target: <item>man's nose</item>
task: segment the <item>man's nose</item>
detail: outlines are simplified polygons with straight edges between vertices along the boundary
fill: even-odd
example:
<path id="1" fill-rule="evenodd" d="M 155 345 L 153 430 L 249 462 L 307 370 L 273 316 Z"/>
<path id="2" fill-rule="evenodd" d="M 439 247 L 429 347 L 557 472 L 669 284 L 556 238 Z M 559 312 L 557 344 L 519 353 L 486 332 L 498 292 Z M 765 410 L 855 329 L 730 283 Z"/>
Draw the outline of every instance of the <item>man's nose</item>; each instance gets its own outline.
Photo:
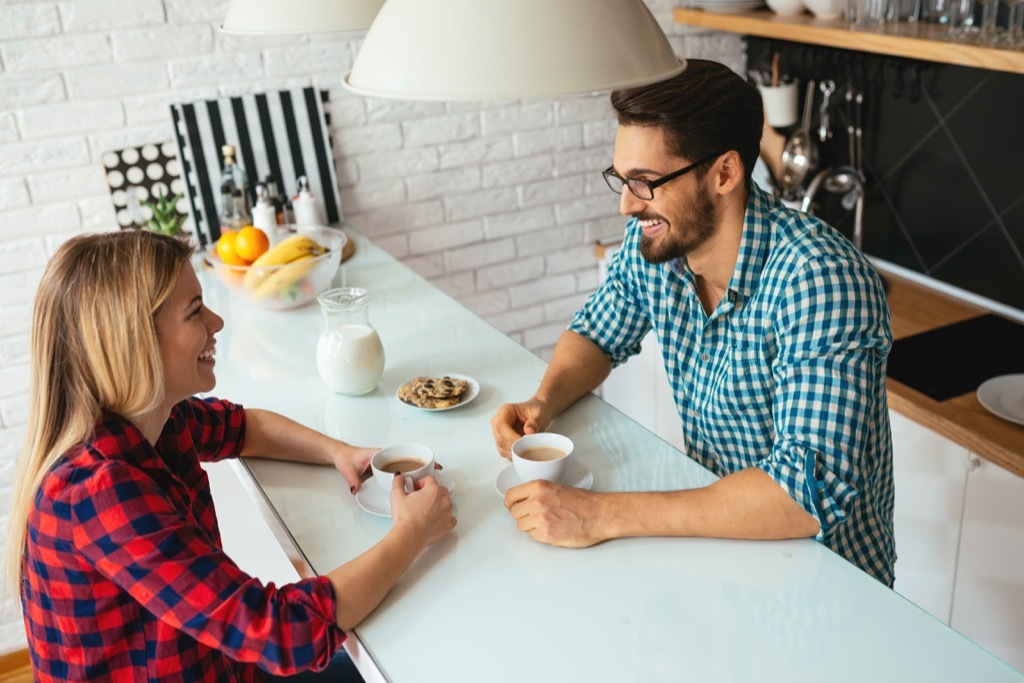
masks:
<path id="1" fill-rule="evenodd" d="M 628 187 L 624 186 L 620 198 L 620 203 L 619 210 L 621 215 L 630 215 L 639 213 L 645 209 L 646 205 L 644 201 L 638 198 L 630 191 Z"/>

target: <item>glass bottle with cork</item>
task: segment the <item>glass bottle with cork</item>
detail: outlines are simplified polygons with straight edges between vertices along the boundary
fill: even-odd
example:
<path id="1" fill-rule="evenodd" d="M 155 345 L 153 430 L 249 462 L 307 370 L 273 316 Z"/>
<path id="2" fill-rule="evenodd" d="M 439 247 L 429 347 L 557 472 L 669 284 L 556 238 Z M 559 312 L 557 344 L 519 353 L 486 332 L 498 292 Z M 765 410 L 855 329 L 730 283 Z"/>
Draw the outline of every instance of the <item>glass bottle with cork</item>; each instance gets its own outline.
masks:
<path id="1" fill-rule="evenodd" d="M 236 150 L 234 145 L 224 144 L 221 150 L 224 161 L 221 174 L 221 184 L 222 204 L 220 218 L 221 230 L 228 229 L 236 230 L 251 223 L 251 209 L 248 178 L 245 172 L 236 160 Z"/>

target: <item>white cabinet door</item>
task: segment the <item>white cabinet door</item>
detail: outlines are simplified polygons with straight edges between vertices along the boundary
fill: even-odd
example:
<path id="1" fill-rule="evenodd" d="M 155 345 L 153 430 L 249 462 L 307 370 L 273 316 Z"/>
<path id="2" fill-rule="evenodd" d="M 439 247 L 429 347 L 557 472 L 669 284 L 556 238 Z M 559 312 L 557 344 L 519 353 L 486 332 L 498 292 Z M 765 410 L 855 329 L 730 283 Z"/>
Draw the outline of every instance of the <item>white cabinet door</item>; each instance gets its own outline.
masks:
<path id="1" fill-rule="evenodd" d="M 978 466 L 971 472 L 968 479 L 951 626 L 955 629 L 1019 670 L 1024 671 L 1024 479 L 982 459 L 977 459 Z"/>
<path id="2" fill-rule="evenodd" d="M 966 449 L 901 415 L 891 412 L 894 455 L 895 510 L 894 522 L 898 560 L 895 567 L 895 590 L 948 625 L 951 611 L 963 504 L 967 478 L 966 464 L 968 453 Z"/>
<path id="3" fill-rule="evenodd" d="M 202 464 L 208 476 L 225 553 L 246 573 L 266 583 L 274 582 L 279 586 L 299 580 L 299 575 L 262 516 L 258 507 L 242 483 L 237 470 L 241 465 L 230 460 Z"/>
<path id="4" fill-rule="evenodd" d="M 660 347 L 653 334 L 649 333 L 643 341 L 641 353 L 614 369 L 599 389 L 599 395 L 610 404 L 680 450 L 685 452 L 685 444 L 678 415 L 662 359 Z"/>

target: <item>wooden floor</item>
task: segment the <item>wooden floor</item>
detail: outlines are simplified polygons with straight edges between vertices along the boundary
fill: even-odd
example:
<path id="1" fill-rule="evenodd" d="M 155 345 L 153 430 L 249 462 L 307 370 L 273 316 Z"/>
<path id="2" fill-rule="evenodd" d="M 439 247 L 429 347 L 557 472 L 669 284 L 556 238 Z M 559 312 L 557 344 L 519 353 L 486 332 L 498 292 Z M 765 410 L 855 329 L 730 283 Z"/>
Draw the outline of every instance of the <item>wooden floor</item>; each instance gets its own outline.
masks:
<path id="1" fill-rule="evenodd" d="M 32 683 L 33 680 L 29 656 L 27 650 L 21 650 L 16 652 L 0 657 L 0 683 Z"/>

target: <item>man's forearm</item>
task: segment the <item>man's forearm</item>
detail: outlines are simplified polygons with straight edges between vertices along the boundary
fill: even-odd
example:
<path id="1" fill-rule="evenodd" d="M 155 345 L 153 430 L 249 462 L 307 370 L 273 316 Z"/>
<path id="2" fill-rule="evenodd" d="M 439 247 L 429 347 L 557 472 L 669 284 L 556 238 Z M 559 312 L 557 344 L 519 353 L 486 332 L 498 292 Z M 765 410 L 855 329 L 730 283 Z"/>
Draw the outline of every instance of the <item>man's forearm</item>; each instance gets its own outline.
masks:
<path id="1" fill-rule="evenodd" d="M 748 539 L 781 539 L 814 537 L 820 526 L 774 479 L 760 469 L 750 468 L 727 476 L 707 487 L 682 491 L 647 493 L 616 493 L 602 494 L 600 517 L 605 527 L 601 535 L 609 538 L 636 536 L 687 536 Z"/>
<path id="2" fill-rule="evenodd" d="M 599 347 L 587 338 L 567 330 L 563 332 L 556 346 L 549 366 L 536 393 L 535 397 L 549 407 L 552 416 L 557 416 L 581 397 L 597 388 L 608 376 L 611 370 L 611 361 Z"/>

